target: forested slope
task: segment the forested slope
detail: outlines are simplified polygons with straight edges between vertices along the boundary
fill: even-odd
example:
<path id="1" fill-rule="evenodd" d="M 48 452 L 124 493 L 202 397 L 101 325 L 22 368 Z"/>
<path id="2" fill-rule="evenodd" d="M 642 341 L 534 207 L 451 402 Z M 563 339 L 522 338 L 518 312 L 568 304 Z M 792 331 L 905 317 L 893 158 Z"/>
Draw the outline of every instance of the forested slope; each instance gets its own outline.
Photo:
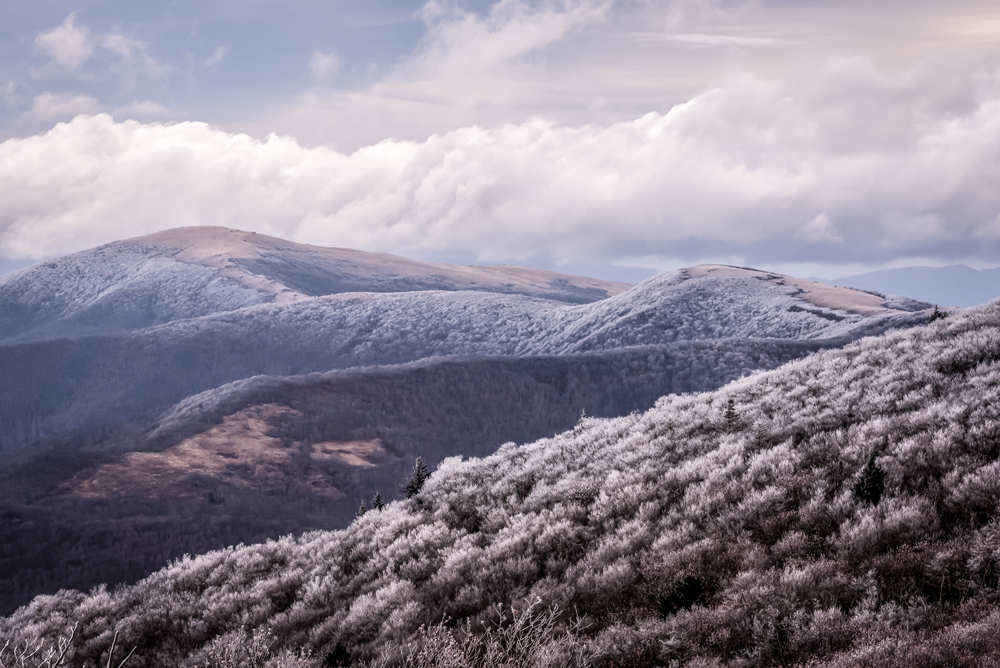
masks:
<path id="1" fill-rule="evenodd" d="M 571 432 L 518 447 L 512 444 L 483 459 L 447 459 L 415 497 L 366 514 L 344 531 L 312 534 L 187 558 L 122 591 L 42 597 L 0 624 L 3 635 L 55 637 L 77 623 L 69 657 L 104 664 L 115 630 L 121 647 L 137 647 L 132 666 L 196 665 L 226 648 L 248 665 L 346 665 L 377 657 L 384 649 L 411 643 L 401 656 L 429 642 L 440 665 L 463 665 L 460 650 L 448 638 L 491 628 L 501 606 L 525 607 L 532 599 L 583 616 L 569 637 L 556 634 L 541 648 L 567 665 L 812 665 L 839 666 L 998 665 L 1000 616 L 997 612 L 1000 547 L 1000 306 L 992 305 L 922 327 L 871 338 L 740 380 L 712 393 L 664 397 L 647 413 L 612 419 L 583 419 Z M 428 635 L 420 627 L 445 620 L 445 627 Z"/>

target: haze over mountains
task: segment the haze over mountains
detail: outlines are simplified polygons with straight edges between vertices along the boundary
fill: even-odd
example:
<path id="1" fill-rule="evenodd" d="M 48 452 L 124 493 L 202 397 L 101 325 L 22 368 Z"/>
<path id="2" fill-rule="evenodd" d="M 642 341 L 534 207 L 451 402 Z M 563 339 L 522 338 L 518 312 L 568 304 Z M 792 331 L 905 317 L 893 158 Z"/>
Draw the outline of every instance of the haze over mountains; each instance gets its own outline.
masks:
<path id="1" fill-rule="evenodd" d="M 834 285 L 875 291 L 885 294 L 905 295 L 945 307 L 965 307 L 983 304 L 1000 297 L 1000 268 L 977 270 L 964 265 L 951 265 L 943 267 L 910 267 L 882 270 L 826 281 Z"/>
<path id="2" fill-rule="evenodd" d="M 528 442 L 575 425 L 581 413 L 608 417 L 647 409 L 664 394 L 711 390 L 742 376 L 866 336 L 926 323 L 929 304 L 871 294 L 744 268 L 705 265 L 658 276 L 634 286 L 516 267 L 463 267 L 422 263 L 383 254 L 305 246 L 226 228 L 185 228 L 107 245 L 29 268 L 0 279 L 0 476 L 4 522 L 0 571 L 19 574 L 0 583 L 0 603 L 9 607 L 40 591 L 136 579 L 173 556 L 305 529 L 345 527 L 360 503 L 379 491 L 389 501 L 417 455 L 433 465 L 450 455 L 485 456 L 507 441 Z"/>

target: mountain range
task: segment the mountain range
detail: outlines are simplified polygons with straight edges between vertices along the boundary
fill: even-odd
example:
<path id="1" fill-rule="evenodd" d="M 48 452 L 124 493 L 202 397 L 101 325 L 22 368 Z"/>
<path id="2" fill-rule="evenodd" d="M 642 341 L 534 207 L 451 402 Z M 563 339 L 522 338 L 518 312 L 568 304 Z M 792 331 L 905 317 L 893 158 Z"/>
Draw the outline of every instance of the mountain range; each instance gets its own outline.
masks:
<path id="1" fill-rule="evenodd" d="M 647 410 L 663 395 L 710 391 L 745 375 L 868 336 L 927 323 L 930 304 L 843 288 L 747 268 L 705 265 L 662 274 L 635 286 L 524 268 L 435 265 L 387 255 L 300 245 L 267 236 L 222 228 L 183 228 L 111 244 L 44 263 L 0 278 L 0 484 L 0 573 L 0 610 L 11 610 L 37 593 L 137 580 L 177 556 L 312 529 L 343 528 L 376 493 L 390 501 L 418 455 L 434 466 L 451 456 L 486 456 L 507 442 L 531 442 L 574 427 L 582 414 L 607 418 Z"/>
<path id="2" fill-rule="evenodd" d="M 408 497 L 362 514 L 344 530 L 314 532 L 180 559 L 132 586 L 41 596 L 0 623 L 0 637 L 52 647 L 64 640 L 72 662 L 105 665 L 114 647 L 133 648 L 135 666 L 239 665 L 308 668 L 348 666 L 495 666 L 881 666 L 994 666 L 1000 653 L 1000 446 L 1000 307 L 992 305 L 913 325 L 820 351 L 771 371 L 754 373 L 710 392 L 664 396 L 648 410 L 614 418 L 581 417 L 570 430 L 525 444 L 507 443 L 486 457 L 450 456 Z M 686 281 L 710 281 L 711 269 L 694 269 Z M 768 277 L 743 279 L 774 285 Z"/>

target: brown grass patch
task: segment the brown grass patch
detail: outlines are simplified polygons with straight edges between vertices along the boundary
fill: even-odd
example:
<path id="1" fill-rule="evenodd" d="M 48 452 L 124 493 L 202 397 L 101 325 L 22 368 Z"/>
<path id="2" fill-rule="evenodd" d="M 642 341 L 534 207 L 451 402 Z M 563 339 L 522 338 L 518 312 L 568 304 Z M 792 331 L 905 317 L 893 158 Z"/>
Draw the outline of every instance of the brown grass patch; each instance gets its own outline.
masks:
<path id="1" fill-rule="evenodd" d="M 330 498 L 343 496 L 330 482 L 326 469 L 332 466 L 371 468 L 377 466 L 372 458 L 385 451 L 380 440 L 318 443 L 307 449 L 300 442 L 280 439 L 269 434 L 276 420 L 298 413 L 290 408 L 273 404 L 248 407 L 227 417 L 219 424 L 161 452 L 133 452 L 125 454 L 118 460 L 80 473 L 65 484 L 64 489 L 81 497 L 105 499 L 136 496 L 161 499 L 174 498 L 202 498 L 217 485 L 243 490 L 255 490 L 282 493 L 294 486 L 302 487 L 314 494 Z"/>
<path id="2" fill-rule="evenodd" d="M 699 265 L 687 269 L 688 277 L 695 278 L 709 277 L 714 278 L 754 278 L 767 281 L 777 285 L 795 288 L 801 291 L 794 297 L 817 306 L 868 316 L 884 315 L 899 312 L 886 306 L 885 300 L 873 294 L 850 288 L 845 288 L 774 273 L 723 265 Z"/>

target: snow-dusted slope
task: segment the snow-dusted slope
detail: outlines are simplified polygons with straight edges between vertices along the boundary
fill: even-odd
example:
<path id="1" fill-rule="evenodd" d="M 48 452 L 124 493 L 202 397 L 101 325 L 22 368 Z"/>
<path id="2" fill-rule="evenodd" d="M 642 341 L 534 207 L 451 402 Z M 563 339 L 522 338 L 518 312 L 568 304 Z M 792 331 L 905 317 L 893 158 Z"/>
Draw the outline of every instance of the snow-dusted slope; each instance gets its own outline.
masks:
<path id="1" fill-rule="evenodd" d="M 740 338 L 803 340 L 860 336 L 923 321 L 927 314 L 882 307 L 869 315 L 821 306 L 807 301 L 799 288 L 757 278 L 758 271 L 741 270 L 745 276 L 689 276 L 690 269 L 659 275 L 620 295 L 588 305 L 568 305 L 521 295 L 431 291 L 386 294 L 352 293 L 279 304 L 264 304 L 231 312 L 162 325 L 136 335 L 156 346 L 208 345 L 209 341 L 240 341 L 315 349 L 334 367 L 405 362 L 430 356 L 462 354 L 507 355 L 563 354 L 683 341 Z M 871 298 L 867 293 L 834 288 L 848 294 Z"/>
<path id="2" fill-rule="evenodd" d="M 239 331 L 253 339 L 281 334 L 281 340 L 291 341 L 297 336 L 319 336 L 330 347 L 375 363 L 444 354 L 558 354 L 691 340 L 733 338 L 811 339 L 850 336 L 916 319 L 915 310 L 929 305 L 917 303 L 906 309 L 888 307 L 884 301 L 868 293 L 822 285 L 844 298 L 834 308 L 816 303 L 799 287 L 781 282 L 791 277 L 761 278 L 775 275 L 751 270 L 735 270 L 722 277 L 701 274 L 701 267 L 656 276 L 622 294 L 592 304 L 568 305 L 522 295 L 499 295 L 490 293 L 429 291 L 390 293 L 349 293 L 285 303 L 272 303 L 150 328 L 146 335 L 167 343 L 172 338 L 198 337 L 201 332 Z"/>
<path id="3" fill-rule="evenodd" d="M 470 353 L 516 354 L 574 352 L 671 341 L 733 337 L 810 338 L 848 335 L 869 318 L 880 318 L 927 305 L 890 303 L 870 294 L 747 269 L 707 266 L 663 274 L 629 290 L 627 285 L 516 267 L 466 267 L 424 263 L 384 254 L 300 245 L 270 237 L 220 227 L 181 228 L 115 243 L 47 262 L 0 279 L 0 340 L 9 343 L 121 333 L 187 320 L 196 321 L 177 327 L 178 334 L 225 323 L 255 335 L 254 321 L 266 317 L 279 329 L 287 324 L 303 328 L 307 337 L 321 319 L 336 321 L 336 331 L 322 324 L 323 335 L 334 341 L 350 340 L 357 332 L 380 332 L 369 345 L 406 340 L 407 347 L 436 341 L 433 354 Z M 430 291 L 473 294 L 425 294 Z M 342 295 L 333 299 L 314 299 L 326 295 Z M 364 292 L 364 297 L 341 297 Z"/>
<path id="4" fill-rule="evenodd" d="M 37 265 L 0 278 L 0 340 L 14 341 L 105 334 L 138 329 L 175 320 L 234 310 L 269 300 L 260 291 L 245 287 L 208 267 L 176 261 L 169 250 L 124 242 L 119 242 Z"/>
<path id="5" fill-rule="evenodd" d="M 258 374 L 283 376 L 359 366 L 403 363 L 439 355 L 546 355 L 615 350 L 638 345 L 658 345 L 684 341 L 735 339 L 807 340 L 836 339 L 841 342 L 926 321 L 928 314 L 891 308 L 869 293 L 826 286 L 807 286 L 793 278 L 736 268 L 696 267 L 655 277 L 621 294 L 592 304 L 575 305 L 531 296 L 472 291 L 422 291 L 387 293 L 351 293 L 256 304 L 108 336 L 0 345 L 0 363 L 9 372 L 0 379 L 0 445 L 28 442 L 46 433 L 123 419 L 166 407 L 194 393 Z M 259 298 L 260 293 L 217 279 L 216 301 L 198 308 Z M 171 292 L 175 301 L 154 301 L 178 309 L 186 303 L 182 294 Z M 99 299 L 132 301 L 113 292 Z"/>
<path id="6" fill-rule="evenodd" d="M 268 236 L 217 227 L 179 228 L 115 243 L 46 262 L 0 278 L 0 340 L 14 342 L 95 335 L 139 329 L 168 322 L 226 312 L 261 303 L 285 304 L 315 296 L 351 292 L 403 292 L 427 290 L 464 290 L 528 295 L 572 303 L 590 302 L 623 292 L 629 285 L 521 267 L 470 267 L 419 262 L 388 254 L 302 245 Z"/>

